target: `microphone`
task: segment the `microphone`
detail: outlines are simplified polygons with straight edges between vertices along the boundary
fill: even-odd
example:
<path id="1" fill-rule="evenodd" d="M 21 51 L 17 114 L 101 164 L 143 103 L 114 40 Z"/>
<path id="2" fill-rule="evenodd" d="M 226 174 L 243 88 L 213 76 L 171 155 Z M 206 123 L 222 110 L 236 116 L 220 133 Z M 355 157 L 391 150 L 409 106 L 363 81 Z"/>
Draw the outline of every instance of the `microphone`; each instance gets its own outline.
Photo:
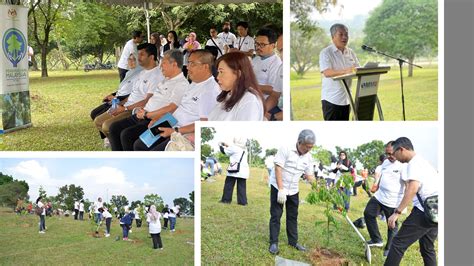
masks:
<path id="1" fill-rule="evenodd" d="M 376 50 L 374 49 L 373 48 L 366 45 L 362 45 L 361 48 L 366 51 L 370 52 L 374 52 Z"/>

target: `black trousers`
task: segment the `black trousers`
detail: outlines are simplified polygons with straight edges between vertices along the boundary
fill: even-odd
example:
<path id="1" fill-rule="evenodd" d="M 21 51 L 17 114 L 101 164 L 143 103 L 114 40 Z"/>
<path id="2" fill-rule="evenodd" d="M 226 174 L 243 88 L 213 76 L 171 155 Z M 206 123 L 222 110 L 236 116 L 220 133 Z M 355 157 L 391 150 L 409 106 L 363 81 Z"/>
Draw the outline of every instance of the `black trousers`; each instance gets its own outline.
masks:
<path id="1" fill-rule="evenodd" d="M 377 222 L 377 218 L 379 214 L 383 212 L 387 220 L 394 212 L 396 208 L 387 207 L 381 203 L 374 197 L 372 197 L 367 204 L 364 213 L 364 217 L 368 231 L 372 241 L 377 242 L 382 242 L 383 240 L 380 234 Z M 384 250 L 389 250 L 392 242 L 393 237 L 397 234 L 398 230 L 398 222 L 396 222 L 396 226 L 393 230 L 388 227 L 387 236 L 387 242 Z"/>
<path id="2" fill-rule="evenodd" d="M 167 228 L 168 226 L 168 218 L 164 218 L 164 224 L 163 228 Z"/>
<path id="3" fill-rule="evenodd" d="M 79 211 L 79 220 L 83 220 L 84 211 Z"/>
<path id="4" fill-rule="evenodd" d="M 120 80 L 121 83 L 125 77 L 125 76 L 128 71 L 127 69 L 118 68 Z"/>
<path id="5" fill-rule="evenodd" d="M 299 193 L 295 194 L 296 195 L 287 196 L 287 200 L 285 204 L 286 208 L 286 229 L 288 240 L 288 244 L 292 245 L 296 245 L 298 242 L 298 236 L 297 223 L 299 200 Z M 278 190 L 273 186 L 271 186 L 270 205 L 270 212 L 271 216 L 269 225 L 270 231 L 270 244 L 278 243 L 278 238 L 280 230 L 280 221 L 283 211 L 283 205 L 277 202 Z"/>
<path id="6" fill-rule="evenodd" d="M 134 114 L 124 119 L 112 123 L 109 129 L 109 140 L 113 151 L 133 151 L 133 144 L 145 130 L 147 130 L 150 119 L 138 119 Z"/>
<path id="7" fill-rule="evenodd" d="M 329 120 L 343 121 L 347 121 L 349 120 L 350 110 L 350 105 L 342 105 L 344 106 L 333 104 L 325 100 L 322 100 L 322 108 L 324 120 L 328 121 Z"/>
<path id="8" fill-rule="evenodd" d="M 106 228 L 107 234 L 111 234 L 110 233 L 111 222 L 112 218 L 106 218 Z"/>
<path id="9" fill-rule="evenodd" d="M 141 219 L 135 219 L 137 227 L 138 228 L 140 228 L 142 224 L 142 223 Z"/>
<path id="10" fill-rule="evenodd" d="M 161 238 L 160 233 L 156 234 L 150 234 L 152 238 L 153 243 L 153 247 L 154 249 L 161 248 L 163 247 Z"/>
<path id="11" fill-rule="evenodd" d="M 166 146 L 170 140 L 170 138 L 164 138 L 162 137 L 149 148 L 138 138 L 134 143 L 133 146 L 133 150 L 136 151 L 164 151 L 166 147 Z"/>
<path id="12" fill-rule="evenodd" d="M 372 196 L 366 184 L 366 181 L 364 180 L 360 180 L 362 181 L 355 182 L 354 186 L 353 187 L 353 195 L 356 196 L 357 196 L 357 187 L 362 186 L 362 187 L 367 194 L 369 198 Z"/>
<path id="13" fill-rule="evenodd" d="M 428 224 L 425 220 L 423 212 L 414 206 L 412 211 L 405 221 L 403 223 L 399 231 L 394 238 L 384 265 L 399 265 L 404 254 L 408 247 L 418 240 L 419 241 L 420 251 L 422 257 L 425 265 L 433 266 L 437 265 L 436 256 L 436 252 L 434 246 L 434 241 L 436 240 L 438 233 L 438 226 Z"/>
<path id="14" fill-rule="evenodd" d="M 237 201 L 239 205 L 247 205 L 246 188 L 246 179 L 229 176 L 227 176 L 225 182 L 221 202 L 227 203 L 231 203 L 232 199 L 233 192 L 236 181 L 237 183 Z"/>
<path id="15" fill-rule="evenodd" d="M 78 220 L 79 209 L 78 211 L 78 209 L 74 209 L 74 220 Z"/>

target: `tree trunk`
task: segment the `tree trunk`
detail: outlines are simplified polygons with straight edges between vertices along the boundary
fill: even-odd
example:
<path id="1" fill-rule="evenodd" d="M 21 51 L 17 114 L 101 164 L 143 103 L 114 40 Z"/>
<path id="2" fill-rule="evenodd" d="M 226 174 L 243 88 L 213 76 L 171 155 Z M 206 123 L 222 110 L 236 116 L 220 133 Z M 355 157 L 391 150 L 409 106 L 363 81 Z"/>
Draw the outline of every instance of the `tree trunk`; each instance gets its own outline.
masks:
<path id="1" fill-rule="evenodd" d="M 413 66 L 411 64 L 413 63 L 414 59 L 414 57 L 409 58 L 408 60 L 410 64 L 408 67 L 408 77 L 412 77 L 413 75 Z"/>
<path id="2" fill-rule="evenodd" d="M 46 60 L 47 54 L 47 42 L 44 42 L 41 46 L 41 73 L 42 71 L 41 77 L 48 77 L 47 62 L 47 58 Z"/>

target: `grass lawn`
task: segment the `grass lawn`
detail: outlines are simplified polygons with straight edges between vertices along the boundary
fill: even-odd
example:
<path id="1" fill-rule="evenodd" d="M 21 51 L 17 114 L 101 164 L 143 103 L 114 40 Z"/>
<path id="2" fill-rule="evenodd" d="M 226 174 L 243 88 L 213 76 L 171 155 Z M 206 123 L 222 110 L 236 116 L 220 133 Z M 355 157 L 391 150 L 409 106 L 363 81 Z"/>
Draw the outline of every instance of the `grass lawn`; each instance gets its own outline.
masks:
<path id="1" fill-rule="evenodd" d="M 40 78 L 40 72 L 30 72 L 30 90 L 32 121 L 33 127 L 2 135 L 3 143 L 0 147 L 3 150 L 28 151 L 51 151 L 72 150 L 91 151 L 104 150 L 101 140 L 90 116 L 91 110 L 100 104 L 102 99 L 105 95 L 115 91 L 119 83 L 118 71 L 114 70 L 102 70 L 89 72 L 79 71 L 49 71 L 50 78 Z"/>
<path id="2" fill-rule="evenodd" d="M 422 69 L 415 69 L 413 77 L 407 78 L 407 68 L 404 68 L 404 86 L 405 102 L 406 120 L 421 120 L 434 121 L 438 119 L 438 71 L 437 66 L 427 66 Z M 293 71 L 291 74 L 291 82 L 290 82 L 294 120 L 323 120 L 321 108 L 321 74 L 317 71 L 312 71 L 305 74 L 304 78 L 299 79 Z M 392 67 L 391 71 L 387 74 L 381 76 L 381 80 L 378 92 L 385 120 L 392 121 L 399 121 L 403 120 L 399 71 L 399 67 Z M 352 91 L 355 93 L 356 80 L 353 80 Z M 377 111 L 375 111 L 374 120 L 379 120 Z"/>
<path id="3" fill-rule="evenodd" d="M 269 241 L 269 224 L 270 214 L 269 189 L 264 179 L 265 169 L 252 168 L 250 178 L 247 182 L 247 188 L 248 206 L 237 205 L 235 191 L 233 203 L 229 205 L 218 203 L 221 197 L 225 178 L 223 175 L 217 176 L 215 182 L 202 181 L 201 245 L 202 253 L 201 260 L 203 264 L 232 265 L 270 265 L 275 263 L 275 256 L 268 253 Z M 315 227 L 315 222 L 324 221 L 323 207 L 306 203 L 300 203 L 298 220 L 299 242 L 311 250 L 310 252 L 303 253 L 291 248 L 287 244 L 285 212 L 282 217 L 279 241 L 279 256 L 289 259 L 310 263 L 310 256 L 312 250 L 317 247 L 324 247 L 338 252 L 349 261 L 349 265 L 367 265 L 365 258 L 363 243 L 342 216 L 337 216 L 340 226 L 331 239 L 329 245 L 326 247 L 325 226 L 319 225 Z M 360 187 L 358 197 L 352 197 L 349 217 L 353 220 L 362 216 L 368 197 Z M 418 241 L 408 249 L 402 261 L 402 265 L 422 265 L 423 261 L 419 251 Z M 383 248 L 372 248 L 372 265 L 380 265 L 384 263 Z M 300 200 L 304 200 L 310 189 L 310 184 L 300 183 Z M 386 223 L 379 221 L 379 228 L 386 242 Z M 361 233 L 368 239 L 368 231 L 362 228 Z M 407 215 L 403 215 L 403 221 Z"/>
<path id="4" fill-rule="evenodd" d="M 46 224 L 47 230 L 45 234 L 38 234 L 38 224 L 39 218 L 35 215 L 17 216 L 10 209 L 0 208 L 0 224 L 2 225 L 0 237 L 0 265 L 123 265 L 127 264 L 140 265 L 194 265 L 194 245 L 189 243 L 194 243 L 194 219 L 177 219 L 176 232 L 162 231 L 161 235 L 164 248 L 163 250 L 152 250 L 152 241 L 148 233 L 148 229 L 145 222 L 141 228 L 136 228 L 134 224 L 129 237 L 132 241 L 118 241 L 114 239 L 122 233 L 117 219 L 113 219 L 111 229 L 111 237 L 92 238 L 92 227 L 89 220 L 83 221 L 76 221 L 71 217 L 46 217 Z M 105 223 L 100 229 L 101 233 L 105 228 Z"/>

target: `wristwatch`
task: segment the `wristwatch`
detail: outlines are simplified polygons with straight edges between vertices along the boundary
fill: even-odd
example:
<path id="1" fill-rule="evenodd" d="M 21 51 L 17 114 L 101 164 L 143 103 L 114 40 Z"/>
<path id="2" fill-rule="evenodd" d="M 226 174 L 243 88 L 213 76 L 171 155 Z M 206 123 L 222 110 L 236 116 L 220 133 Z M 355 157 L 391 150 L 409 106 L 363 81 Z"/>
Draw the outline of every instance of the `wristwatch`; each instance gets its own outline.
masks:
<path id="1" fill-rule="evenodd" d="M 399 208 L 395 209 L 394 213 L 395 211 L 395 213 L 400 215 L 401 214 L 403 213 L 397 209 Z"/>
<path id="2" fill-rule="evenodd" d="M 179 127 L 174 127 L 175 132 L 179 133 Z"/>
<path id="3" fill-rule="evenodd" d="M 126 106 L 124 106 L 124 110 L 127 111 L 128 111 L 128 107 Z"/>

